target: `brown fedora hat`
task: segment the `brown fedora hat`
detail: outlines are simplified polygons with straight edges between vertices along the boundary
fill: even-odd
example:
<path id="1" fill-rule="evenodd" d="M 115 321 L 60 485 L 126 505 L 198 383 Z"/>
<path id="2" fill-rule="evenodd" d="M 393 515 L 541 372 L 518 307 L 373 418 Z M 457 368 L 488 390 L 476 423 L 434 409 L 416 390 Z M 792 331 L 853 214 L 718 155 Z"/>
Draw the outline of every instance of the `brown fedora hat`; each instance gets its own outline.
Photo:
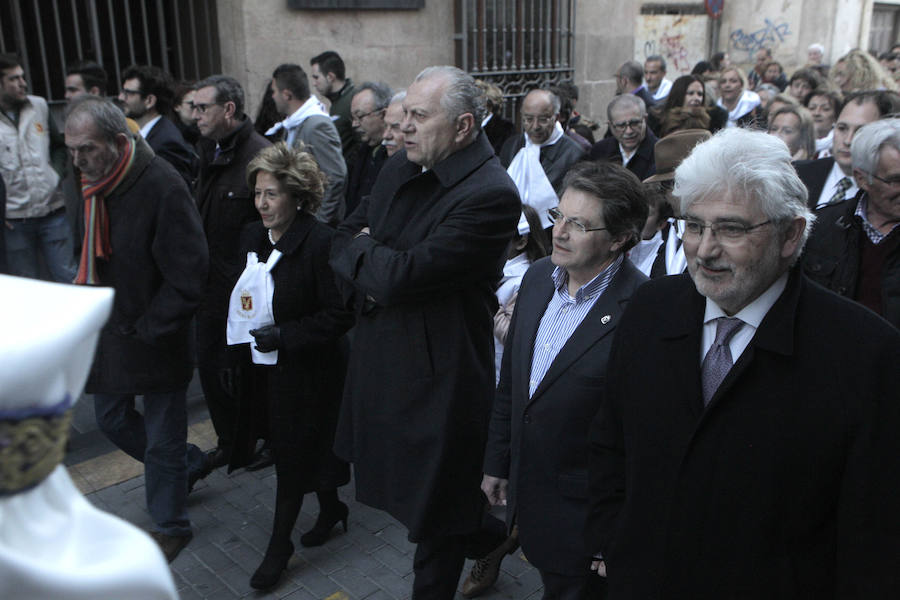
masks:
<path id="1" fill-rule="evenodd" d="M 643 183 L 648 183 L 673 179 L 675 170 L 690 153 L 695 146 L 711 137 L 711 133 L 704 129 L 687 129 L 673 132 L 657 141 L 654 148 L 656 170 L 656 174 L 645 179 Z"/>

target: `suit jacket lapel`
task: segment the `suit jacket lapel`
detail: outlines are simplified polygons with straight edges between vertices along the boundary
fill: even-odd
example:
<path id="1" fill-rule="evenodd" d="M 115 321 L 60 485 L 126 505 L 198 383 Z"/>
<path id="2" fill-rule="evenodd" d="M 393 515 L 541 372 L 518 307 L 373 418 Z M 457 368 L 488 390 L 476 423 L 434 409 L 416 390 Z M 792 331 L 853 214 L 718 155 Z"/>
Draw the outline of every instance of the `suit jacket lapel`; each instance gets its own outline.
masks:
<path id="1" fill-rule="evenodd" d="M 610 284 L 559 351 L 528 404 L 535 400 L 580 357 L 589 349 L 606 336 L 613 332 L 624 310 L 625 304 L 630 297 L 635 285 L 630 281 L 637 269 L 629 263 L 624 262 Z M 531 348 L 533 349 L 534 337 L 531 338 Z M 538 331 L 535 326 L 535 336 Z"/>
<path id="2" fill-rule="evenodd" d="M 533 291 L 526 287 L 524 295 L 521 291 L 517 301 L 517 309 L 519 313 L 517 317 L 517 329 L 516 336 L 521 342 L 516 344 L 519 349 L 516 358 L 520 367 L 520 384 L 525 392 L 526 397 L 530 388 L 529 380 L 532 361 L 534 344 L 541 319 L 554 292 L 553 280 L 550 276 L 554 267 L 549 261 L 544 265 L 548 267 L 534 279 Z"/>
<path id="3" fill-rule="evenodd" d="M 685 279 L 687 284 L 682 287 L 678 296 L 672 298 L 670 313 L 673 317 L 665 322 L 660 332 L 660 337 L 667 346 L 663 355 L 669 363 L 669 371 L 671 378 L 670 386 L 673 398 L 681 398 L 698 420 L 704 410 L 701 387 L 700 372 L 700 356 L 705 298 L 698 293 L 689 275 L 683 274 L 677 276 Z"/>

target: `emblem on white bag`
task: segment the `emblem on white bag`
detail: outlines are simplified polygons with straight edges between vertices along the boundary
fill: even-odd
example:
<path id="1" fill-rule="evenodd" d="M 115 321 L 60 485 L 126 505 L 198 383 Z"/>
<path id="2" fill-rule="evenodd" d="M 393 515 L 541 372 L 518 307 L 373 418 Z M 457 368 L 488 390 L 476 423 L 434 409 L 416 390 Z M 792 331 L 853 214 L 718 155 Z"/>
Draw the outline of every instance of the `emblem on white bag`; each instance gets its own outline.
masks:
<path id="1" fill-rule="evenodd" d="M 249 317 L 252 316 L 253 308 L 253 299 L 251 294 L 246 290 L 241 290 L 240 296 L 241 310 L 245 313 L 249 313 L 245 316 Z"/>

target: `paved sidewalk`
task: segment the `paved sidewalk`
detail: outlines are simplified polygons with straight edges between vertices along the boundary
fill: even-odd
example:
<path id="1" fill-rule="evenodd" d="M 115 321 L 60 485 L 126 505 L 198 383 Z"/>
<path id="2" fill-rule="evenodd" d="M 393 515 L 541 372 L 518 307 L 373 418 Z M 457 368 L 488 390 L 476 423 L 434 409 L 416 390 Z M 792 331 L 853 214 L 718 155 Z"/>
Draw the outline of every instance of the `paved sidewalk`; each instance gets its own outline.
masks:
<path id="1" fill-rule="evenodd" d="M 249 588 L 249 578 L 263 558 L 274 509 L 275 470 L 271 467 L 255 473 L 239 470 L 228 476 L 222 468 L 197 484 L 189 499 L 189 508 L 195 531 L 195 538 L 171 565 L 181 600 L 247 598 L 273 598 L 343 600 L 357 599 L 380 600 L 409 598 L 411 593 L 413 545 L 408 542 L 405 528 L 386 514 L 354 502 L 353 483 L 339 490 L 340 498 L 350 506 L 349 531 L 343 534 L 339 526 L 326 545 L 316 548 L 302 548 L 298 537 L 313 526 L 318 509 L 314 493 L 308 495 L 293 535 L 296 553 L 278 587 L 264 594 Z M 145 506 L 144 479 L 141 475 L 87 494 L 94 504 L 143 528 L 151 525 Z M 520 550 L 504 559 L 499 579 L 493 589 L 481 597 L 488 600 L 509 599 L 539 599 L 543 593 L 539 573 L 527 563 Z M 468 573 L 472 561 L 467 561 L 463 576 Z"/>

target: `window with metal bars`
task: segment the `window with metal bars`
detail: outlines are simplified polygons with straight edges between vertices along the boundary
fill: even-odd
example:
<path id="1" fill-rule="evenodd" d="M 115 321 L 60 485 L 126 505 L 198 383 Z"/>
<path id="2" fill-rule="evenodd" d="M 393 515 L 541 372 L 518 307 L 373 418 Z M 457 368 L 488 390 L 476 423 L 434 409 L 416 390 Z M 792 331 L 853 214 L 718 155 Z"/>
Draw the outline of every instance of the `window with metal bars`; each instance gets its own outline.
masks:
<path id="1" fill-rule="evenodd" d="M 575 0 L 456 0 L 456 64 L 475 77 L 495 84 L 502 90 L 505 102 L 503 116 L 515 121 L 521 101 L 530 90 L 572 79 L 575 12 Z"/>
<path id="2" fill-rule="evenodd" d="M 30 93 L 47 98 L 52 103 L 64 103 L 64 83 L 66 66 L 78 61 L 87 60 L 99 62 L 109 74 L 107 94 L 116 95 L 121 86 L 120 75 L 125 68 L 134 64 L 148 64 L 157 66 L 171 73 L 175 79 L 195 80 L 220 71 L 221 66 L 215 0 L 6 0 L 3 4 L 4 13 L 0 19 L 0 52 L 17 54 L 23 62 Z"/>

